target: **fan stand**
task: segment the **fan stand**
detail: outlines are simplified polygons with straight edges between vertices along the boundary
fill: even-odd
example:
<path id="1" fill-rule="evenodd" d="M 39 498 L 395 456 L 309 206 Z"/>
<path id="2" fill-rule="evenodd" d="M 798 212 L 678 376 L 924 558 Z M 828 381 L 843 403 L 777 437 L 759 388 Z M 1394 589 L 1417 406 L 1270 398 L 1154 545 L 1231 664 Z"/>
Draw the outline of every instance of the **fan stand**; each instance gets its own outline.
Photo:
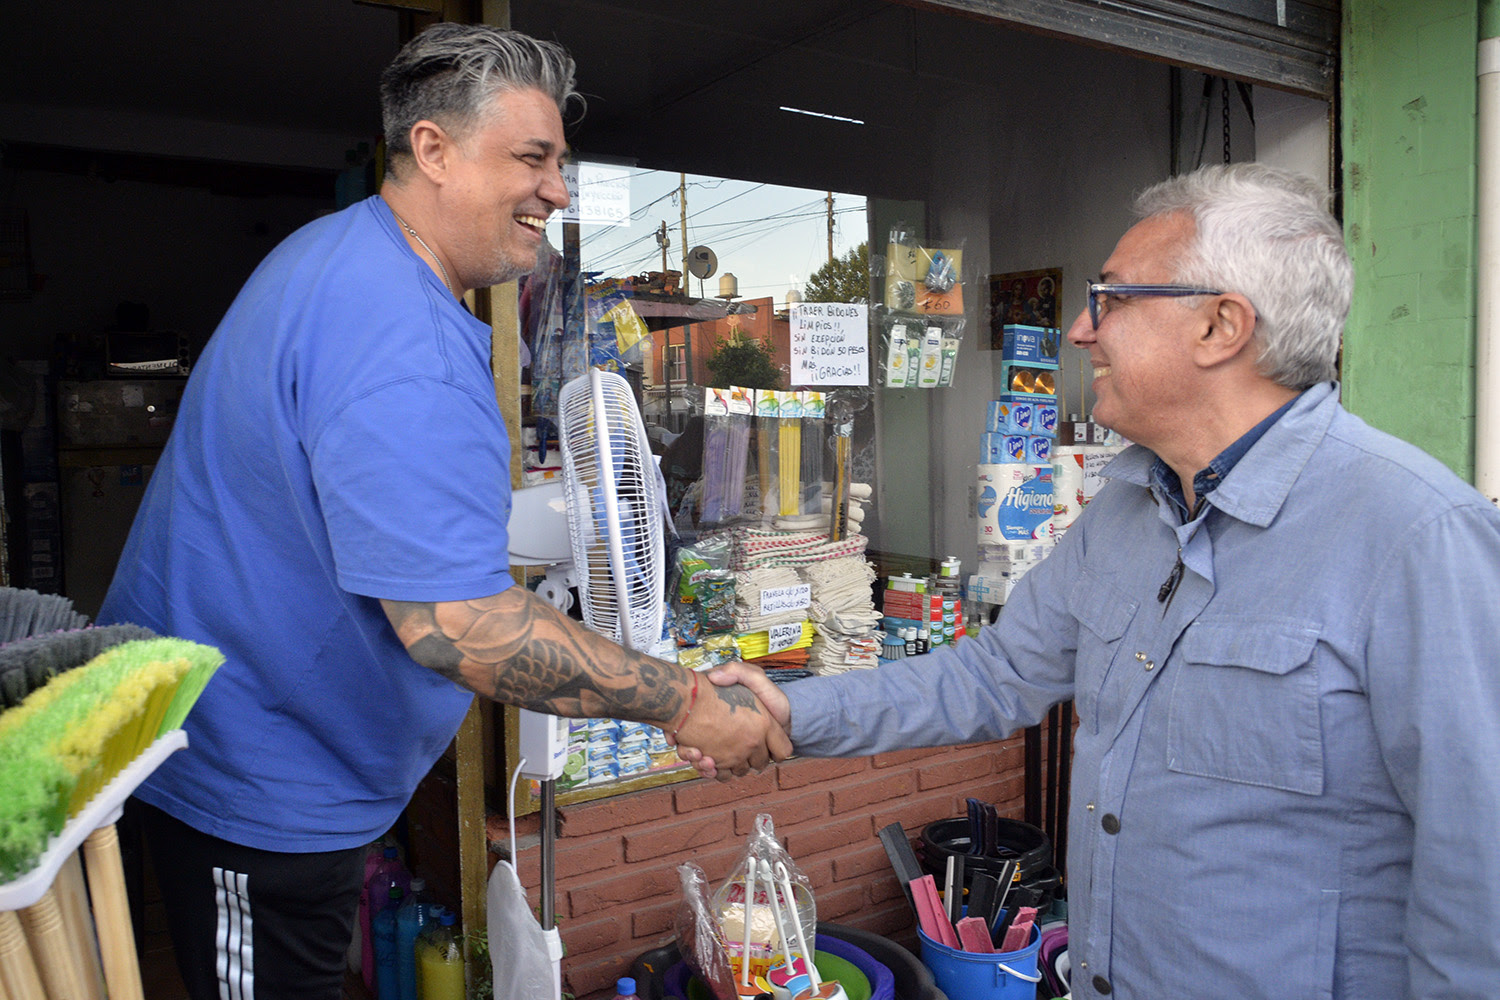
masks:
<path id="1" fill-rule="evenodd" d="M 591 494 L 603 500 L 605 522 L 610 528 L 606 543 L 610 576 L 616 583 L 620 645 L 633 649 L 631 606 L 623 547 L 619 533 L 621 501 L 616 476 L 617 461 L 608 428 L 612 411 L 606 406 L 605 383 L 612 379 L 611 391 L 619 392 L 625 380 L 592 368 L 588 374 L 564 385 L 560 399 L 560 417 L 570 414 L 575 391 L 589 393 L 588 435 L 570 432 L 568 419 L 561 419 L 565 477 L 564 481 L 569 520 L 578 515 L 577 508 L 589 504 Z M 534 754 L 539 763 L 526 771 L 526 751 L 515 775 L 524 773 L 539 781 L 540 861 L 539 915 L 553 967 L 553 1000 L 561 996 L 561 942 L 556 926 L 555 879 L 556 777 L 561 771 L 554 744 L 537 741 L 547 752 Z M 570 523 L 572 566 L 549 570 L 539 594 L 561 608 L 560 598 L 568 598 L 567 586 L 571 583 L 587 588 L 588 567 Z M 597 493 L 576 485 L 575 449 L 597 453 Z M 632 398 L 629 411 L 635 425 L 618 458 L 621 466 L 640 461 L 633 448 L 650 451 Z M 544 521 L 553 521 L 553 516 L 542 512 L 563 513 L 554 496 L 538 491 L 529 495 L 524 505 Z M 558 547 L 554 552 L 545 543 L 532 562 L 555 567 L 566 561 Z M 580 590 L 587 625 L 598 632 L 606 633 L 589 617 L 591 591 Z M 531 541 L 518 542 L 512 532 L 511 547 L 513 554 L 529 546 Z M 512 520 L 522 506 L 518 494 L 513 497 Z M 658 564 L 654 587 L 659 591 L 661 584 Z M 512 849 L 515 853 L 515 837 L 512 831 Z M 554 727 L 552 739 L 558 738 Z"/>
<path id="2" fill-rule="evenodd" d="M 559 932 L 556 926 L 555 885 L 555 778 L 547 778 L 540 783 L 540 924 L 546 936 L 553 969 L 554 995 L 560 998 L 562 994 L 561 961 L 563 951 Z"/>

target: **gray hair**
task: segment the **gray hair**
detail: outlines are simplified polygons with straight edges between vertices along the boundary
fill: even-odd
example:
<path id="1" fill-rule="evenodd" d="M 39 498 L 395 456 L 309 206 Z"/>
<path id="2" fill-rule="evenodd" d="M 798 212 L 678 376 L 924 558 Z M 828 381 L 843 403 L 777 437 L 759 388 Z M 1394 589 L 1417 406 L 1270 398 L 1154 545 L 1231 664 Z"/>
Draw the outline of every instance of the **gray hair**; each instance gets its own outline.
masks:
<path id="1" fill-rule="evenodd" d="M 1258 316 L 1254 334 L 1260 345 L 1257 366 L 1261 374 L 1280 385 L 1299 390 L 1336 377 L 1339 346 L 1352 295 L 1353 270 L 1339 224 L 1327 210 L 1327 192 L 1306 177 L 1259 163 L 1208 166 L 1154 185 L 1137 196 L 1134 210 L 1141 219 L 1186 211 L 1195 219 L 1196 233 L 1175 264 L 1175 281 L 1241 293 L 1251 300 Z"/>
<path id="2" fill-rule="evenodd" d="M 380 87 L 384 133 L 392 174 L 398 173 L 397 161 L 411 155 L 410 132 L 418 120 L 433 120 L 461 141 L 483 120 L 495 93 L 535 88 L 549 95 L 563 115 L 570 100 L 583 100 L 574 89 L 575 63 L 561 46 L 512 31 L 485 26 L 443 22 L 431 26 L 406 43 L 382 74 Z"/>

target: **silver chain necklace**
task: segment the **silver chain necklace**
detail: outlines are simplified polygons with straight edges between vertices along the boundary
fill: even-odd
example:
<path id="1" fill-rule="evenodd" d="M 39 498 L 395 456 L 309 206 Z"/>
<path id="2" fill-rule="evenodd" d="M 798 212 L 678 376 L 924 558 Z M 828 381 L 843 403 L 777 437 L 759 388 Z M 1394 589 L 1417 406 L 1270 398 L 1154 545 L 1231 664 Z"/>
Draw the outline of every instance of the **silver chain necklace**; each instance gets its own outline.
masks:
<path id="1" fill-rule="evenodd" d="M 441 259 L 437 256 L 416 231 L 391 208 L 391 213 L 396 220 L 417 242 L 432 258 L 437 265 L 450 294 L 456 294 Z"/>

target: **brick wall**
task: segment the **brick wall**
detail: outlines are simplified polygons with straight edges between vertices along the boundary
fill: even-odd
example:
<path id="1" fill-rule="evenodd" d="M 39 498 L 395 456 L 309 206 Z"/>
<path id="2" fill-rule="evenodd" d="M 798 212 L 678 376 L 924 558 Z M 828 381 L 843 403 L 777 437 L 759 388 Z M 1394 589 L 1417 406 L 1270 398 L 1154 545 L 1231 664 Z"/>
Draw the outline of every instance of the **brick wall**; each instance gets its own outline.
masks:
<path id="1" fill-rule="evenodd" d="M 699 865 L 715 889 L 740 861 L 757 813 L 770 813 L 779 837 L 815 887 L 819 918 L 878 933 L 916 951 L 916 926 L 877 837 L 877 830 L 898 821 L 913 839 L 927 823 L 965 814 L 964 800 L 971 796 L 997 804 L 1003 816 L 1022 817 L 1024 746 L 1020 736 L 1005 741 L 843 760 L 797 760 L 774 766 L 759 775 L 722 784 L 700 779 L 558 809 L 555 886 L 558 921 L 566 953 L 563 962 L 565 988 L 581 1000 L 605 1000 L 637 956 L 674 940 L 673 921 L 680 894 L 676 865 L 689 860 Z M 540 875 L 534 816 L 519 826 L 521 879 L 535 902 Z M 509 836 L 504 820 L 491 823 L 491 837 L 502 849 Z"/>

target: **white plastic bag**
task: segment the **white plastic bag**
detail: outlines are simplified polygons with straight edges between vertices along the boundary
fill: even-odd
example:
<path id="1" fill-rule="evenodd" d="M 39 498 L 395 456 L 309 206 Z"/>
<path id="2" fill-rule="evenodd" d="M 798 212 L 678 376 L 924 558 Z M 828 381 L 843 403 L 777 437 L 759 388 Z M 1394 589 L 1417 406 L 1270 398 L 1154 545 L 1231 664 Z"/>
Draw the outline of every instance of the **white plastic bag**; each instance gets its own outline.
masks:
<path id="1" fill-rule="evenodd" d="M 510 863 L 502 860 L 496 864 L 488 883 L 487 894 L 487 931 L 493 970 L 494 1000 L 555 1000 L 561 996 L 561 984 L 558 979 L 561 943 L 556 930 L 544 931 L 533 915 L 516 872 Z"/>

